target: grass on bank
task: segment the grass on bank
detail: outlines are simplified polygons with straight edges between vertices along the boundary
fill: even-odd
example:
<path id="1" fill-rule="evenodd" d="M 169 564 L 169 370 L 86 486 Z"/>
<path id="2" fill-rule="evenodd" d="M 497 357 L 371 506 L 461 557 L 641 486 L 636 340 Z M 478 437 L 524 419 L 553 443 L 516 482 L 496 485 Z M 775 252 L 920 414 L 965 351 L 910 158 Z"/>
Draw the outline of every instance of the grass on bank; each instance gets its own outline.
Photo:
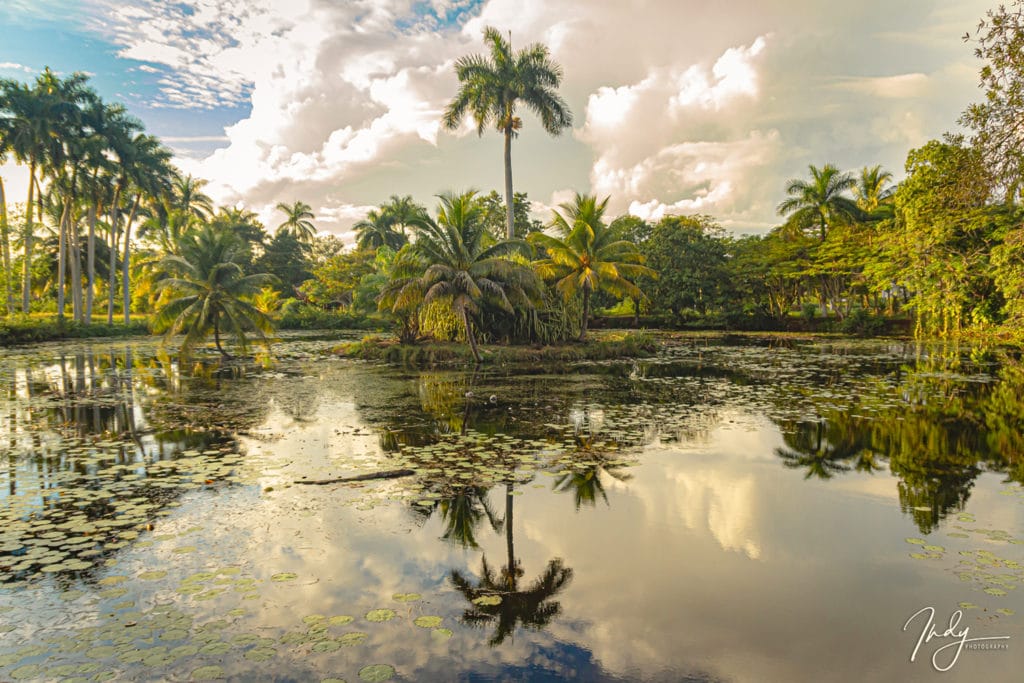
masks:
<path id="1" fill-rule="evenodd" d="M 545 346 L 535 345 L 499 345 L 481 344 L 479 348 L 484 362 L 490 364 L 537 362 L 565 362 L 651 356 L 656 353 L 660 345 L 654 335 L 642 331 L 607 331 L 593 332 L 586 341 Z M 344 357 L 417 366 L 450 363 L 474 362 L 471 350 L 466 343 L 428 341 L 415 344 L 402 344 L 392 337 L 369 335 L 359 341 L 340 344 L 332 352 Z"/>

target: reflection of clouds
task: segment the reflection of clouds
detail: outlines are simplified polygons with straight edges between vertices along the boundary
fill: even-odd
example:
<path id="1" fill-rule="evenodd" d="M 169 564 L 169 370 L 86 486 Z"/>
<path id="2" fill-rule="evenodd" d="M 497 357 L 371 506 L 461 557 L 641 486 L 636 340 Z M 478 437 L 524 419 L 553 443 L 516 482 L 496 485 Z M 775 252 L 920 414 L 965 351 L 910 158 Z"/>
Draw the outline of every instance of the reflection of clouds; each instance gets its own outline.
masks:
<path id="1" fill-rule="evenodd" d="M 755 486 L 753 475 L 738 480 L 717 470 L 702 470 L 694 473 L 678 472 L 672 478 L 675 483 L 680 517 L 689 529 L 707 528 L 723 549 L 743 551 L 750 559 L 759 559 L 761 555 L 761 545 L 751 537 L 756 533 L 754 528 Z"/>

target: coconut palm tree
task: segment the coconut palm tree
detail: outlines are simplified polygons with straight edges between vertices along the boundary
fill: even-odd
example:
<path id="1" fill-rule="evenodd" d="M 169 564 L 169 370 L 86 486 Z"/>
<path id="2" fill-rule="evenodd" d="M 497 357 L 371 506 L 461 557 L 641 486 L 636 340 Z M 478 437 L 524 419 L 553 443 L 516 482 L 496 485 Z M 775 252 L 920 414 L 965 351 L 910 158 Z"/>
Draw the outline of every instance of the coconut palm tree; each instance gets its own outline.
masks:
<path id="1" fill-rule="evenodd" d="M 224 359 L 232 357 L 222 346 L 221 333 L 233 334 L 239 346 L 246 350 L 250 337 L 255 337 L 270 348 L 266 334 L 273 330 L 272 319 L 247 300 L 258 294 L 263 287 L 273 283 L 274 277 L 264 274 L 246 275 L 239 264 L 245 253 L 244 247 L 232 233 L 206 225 L 196 233 L 185 238 L 180 246 L 181 255 L 167 255 L 160 264 L 169 277 L 160 281 L 160 288 L 171 292 L 173 296 L 158 312 L 154 322 L 155 330 L 166 332 L 167 337 L 181 333 L 185 335 L 180 351 L 185 357 L 212 333 L 216 348 Z"/>
<path id="2" fill-rule="evenodd" d="M 467 55 L 457 60 L 454 67 L 461 87 L 444 112 L 442 121 L 449 130 L 457 129 L 467 113 L 471 114 L 476 124 L 478 135 L 482 135 L 486 127 L 493 126 L 504 135 L 504 161 L 507 232 L 508 240 L 514 237 L 514 200 L 511 159 L 511 142 L 523 125 L 516 113 L 519 104 L 536 113 L 547 132 L 555 136 L 572 125 L 572 115 L 566 103 L 557 92 L 563 76 L 561 67 L 552 61 L 546 46 L 534 43 L 514 53 L 510 40 L 506 40 L 497 29 L 488 26 L 484 32 L 484 43 L 490 47 L 490 55 Z"/>
<path id="3" fill-rule="evenodd" d="M 306 244 L 310 243 L 316 235 L 316 229 L 312 222 L 314 218 L 310 205 L 300 201 L 296 201 L 291 205 L 283 203 L 277 204 L 276 209 L 285 214 L 286 220 L 277 227 L 279 231 L 283 230 L 290 233 L 300 242 Z"/>
<path id="4" fill-rule="evenodd" d="M 609 198 L 599 202 L 594 196 L 576 194 L 574 201 L 561 204 L 562 213 L 555 211 L 550 225 L 561 237 L 556 237 L 540 232 L 529 234 L 528 242 L 545 250 L 547 257 L 535 263 L 536 270 L 545 281 L 555 281 L 555 287 L 566 299 L 582 294 L 582 319 L 579 340 L 586 339 L 592 294 L 602 290 L 614 295 L 641 298 L 643 294 L 633 281 L 640 276 L 657 277 L 657 273 L 643 264 L 644 258 L 634 243 L 623 238 L 622 228 L 606 226 L 603 218 Z"/>
<path id="5" fill-rule="evenodd" d="M 856 187 L 857 182 L 851 174 L 842 172 L 832 164 L 826 164 L 820 170 L 813 165 L 809 166 L 811 180 L 795 179 L 789 181 L 786 191 L 789 197 L 778 205 L 778 213 L 783 216 L 788 216 L 788 223 L 801 231 L 818 231 L 820 240 L 824 241 L 830 228 L 837 223 L 846 223 L 855 220 L 859 215 L 857 204 L 844 194 Z"/>
<path id="6" fill-rule="evenodd" d="M 429 218 L 426 208 L 416 203 L 410 195 L 401 196 L 391 195 L 388 202 L 381 206 L 381 214 L 390 221 L 392 229 L 397 226 L 400 230 L 402 237 L 407 240 L 406 232 L 407 228 L 414 227 L 421 224 Z"/>
<path id="7" fill-rule="evenodd" d="M 857 205 L 862 211 L 871 216 L 878 218 L 888 217 L 892 215 L 895 186 L 891 185 L 892 173 L 883 170 L 879 164 L 873 167 L 862 167 L 853 190 Z"/>
<path id="8" fill-rule="evenodd" d="M 450 296 L 452 309 L 461 318 L 473 355 L 477 362 L 481 361 L 470 316 L 478 314 L 483 304 L 490 304 L 510 314 L 518 307 L 529 309 L 541 294 L 542 284 L 530 268 L 504 257 L 527 248 L 523 241 L 507 240 L 487 245 L 488 235 L 484 221 L 484 210 L 473 189 L 460 194 L 448 193 L 439 196 L 438 219 L 418 227 L 415 248 L 427 265 L 424 276 L 406 286 L 421 289 L 424 303 Z"/>
<path id="9" fill-rule="evenodd" d="M 357 246 L 361 249 L 376 249 L 382 246 L 386 246 L 397 251 L 408 241 L 406 236 L 401 232 L 395 230 L 395 224 L 390 215 L 383 209 L 372 209 L 368 213 L 366 218 L 356 223 L 353 227 L 357 235 Z"/>

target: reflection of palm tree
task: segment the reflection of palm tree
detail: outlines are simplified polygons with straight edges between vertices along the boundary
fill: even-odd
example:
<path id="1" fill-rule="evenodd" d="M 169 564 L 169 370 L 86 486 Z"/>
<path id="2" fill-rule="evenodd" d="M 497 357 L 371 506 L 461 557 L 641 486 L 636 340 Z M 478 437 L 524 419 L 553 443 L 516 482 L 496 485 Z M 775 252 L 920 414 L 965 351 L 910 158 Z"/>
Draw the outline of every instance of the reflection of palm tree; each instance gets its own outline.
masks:
<path id="1" fill-rule="evenodd" d="M 500 528 L 502 521 L 497 518 L 489 503 L 488 489 L 481 487 L 467 487 L 459 490 L 456 494 L 437 503 L 437 507 L 440 511 L 445 529 L 442 538 L 466 548 L 477 548 L 476 532 L 482 522 L 486 519 L 490 527 L 497 532 Z"/>
<path id="2" fill-rule="evenodd" d="M 463 622 L 475 625 L 484 625 L 497 621 L 494 633 L 488 644 L 494 646 L 500 645 L 513 632 L 518 624 L 536 630 L 544 629 L 561 611 L 561 603 L 550 600 L 568 584 L 572 577 L 572 569 L 564 566 L 560 557 L 549 561 L 544 573 L 526 588 L 519 588 L 519 579 L 523 573 L 518 563 L 511 572 L 506 565 L 497 575 L 484 557 L 482 561 L 481 577 L 476 585 L 456 570 L 451 571 L 451 579 L 457 590 L 474 605 L 463 613 Z M 498 604 L 477 604 L 472 601 L 500 596 L 501 600 Z"/>
<path id="3" fill-rule="evenodd" d="M 513 519 L 513 484 L 508 482 L 506 490 L 506 512 L 504 524 L 506 534 L 507 562 L 497 574 L 483 556 L 480 579 L 475 583 L 456 569 L 451 571 L 451 579 L 456 588 L 472 605 L 463 614 L 463 622 L 481 626 L 497 621 L 494 634 L 489 641 L 490 646 L 497 646 L 513 633 L 517 624 L 536 630 L 544 628 L 561 610 L 560 603 L 550 600 L 565 588 L 572 578 L 572 569 L 564 566 L 560 557 L 549 561 L 545 571 L 526 588 L 519 585 L 524 572 L 514 554 Z M 499 602 L 493 605 L 490 601 L 498 598 Z"/>
<path id="4" fill-rule="evenodd" d="M 804 478 L 830 479 L 836 474 L 849 471 L 851 467 L 845 463 L 859 455 L 864 448 L 861 438 L 854 430 L 840 430 L 831 422 L 823 420 L 816 422 L 800 422 L 795 429 L 784 433 L 784 440 L 789 448 L 776 448 L 776 455 L 783 459 L 786 467 L 797 469 L 806 467 L 807 473 Z"/>
<path id="5" fill-rule="evenodd" d="M 554 482 L 554 490 L 561 493 L 573 493 L 577 512 L 584 504 L 595 508 L 598 496 L 607 504 L 608 500 L 601 476 L 606 475 L 623 482 L 628 481 L 633 476 L 622 470 L 627 466 L 622 463 L 611 463 L 605 455 L 598 456 L 598 461 L 559 477 Z"/>

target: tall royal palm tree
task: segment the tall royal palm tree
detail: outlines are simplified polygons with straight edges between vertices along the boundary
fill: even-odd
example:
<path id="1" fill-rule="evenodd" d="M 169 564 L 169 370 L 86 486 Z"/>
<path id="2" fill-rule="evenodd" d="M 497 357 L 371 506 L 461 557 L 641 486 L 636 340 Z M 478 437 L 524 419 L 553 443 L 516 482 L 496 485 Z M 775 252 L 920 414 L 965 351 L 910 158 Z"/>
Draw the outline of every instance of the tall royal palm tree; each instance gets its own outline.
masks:
<path id="1" fill-rule="evenodd" d="M 202 220 L 208 219 L 214 212 L 212 199 L 202 191 L 207 184 L 206 180 L 195 178 L 190 174 L 184 176 L 180 176 L 174 181 L 172 197 L 172 208 Z"/>
<path id="2" fill-rule="evenodd" d="M 131 145 L 127 149 L 129 155 L 120 162 L 126 164 L 134 193 L 134 199 L 130 213 L 125 225 L 122 261 L 122 308 L 124 325 L 130 324 L 130 252 L 132 223 L 144 198 L 156 198 L 171 191 L 178 175 L 170 162 L 172 154 L 155 136 L 139 134 L 133 138 Z"/>
<path id="3" fill-rule="evenodd" d="M 366 218 L 356 223 L 353 227 L 357 235 L 357 246 L 361 249 L 376 249 L 382 246 L 386 246 L 397 251 L 407 242 L 407 236 L 395 229 L 395 223 L 385 210 L 371 209 L 367 214 Z"/>
<path id="4" fill-rule="evenodd" d="M 14 276 L 10 245 L 11 245 L 7 211 L 5 187 L 3 179 L 0 175 L 0 254 L 4 277 L 4 291 L 5 313 L 10 314 L 14 312 L 14 299 L 12 286 L 12 280 Z M 0 114 L 0 167 L 4 164 L 11 149 L 11 129 L 9 116 Z M 0 80 L 0 113 L 10 111 L 8 105 L 8 82 Z"/>
<path id="5" fill-rule="evenodd" d="M 504 135 L 504 161 L 507 235 L 508 239 L 514 238 L 514 200 L 511 158 L 511 142 L 523 125 L 516 113 L 519 104 L 536 113 L 547 132 L 555 136 L 572 125 L 572 115 L 566 103 L 557 92 L 563 76 L 561 67 L 551 60 L 547 46 L 532 44 L 514 53 L 510 37 L 507 41 L 496 28 L 487 27 L 484 32 L 484 43 L 490 47 L 490 55 L 468 54 L 455 62 L 455 70 L 461 86 L 443 114 L 443 123 L 450 130 L 457 129 L 467 112 L 473 116 L 479 136 L 489 126 L 493 126 Z"/>
<path id="6" fill-rule="evenodd" d="M 5 100 L 8 111 L 7 131 L 9 148 L 17 161 L 28 166 L 28 195 L 25 205 L 25 220 L 23 242 L 23 266 L 22 311 L 28 313 L 30 308 L 31 294 L 32 255 L 34 243 L 34 213 L 39 185 L 39 178 L 60 139 L 59 132 L 56 128 L 61 102 L 59 95 L 43 83 L 53 75 L 47 68 L 33 86 L 10 81 L 4 83 Z"/>
<path id="7" fill-rule="evenodd" d="M 233 233 L 206 224 L 200 231 L 185 238 L 180 247 L 181 255 L 167 255 L 161 264 L 168 277 L 160 281 L 160 288 L 171 292 L 173 297 L 162 306 L 155 319 L 154 328 L 170 336 L 181 333 L 185 334 L 180 351 L 184 357 L 212 333 L 216 347 L 223 359 L 231 357 L 222 344 L 221 333 L 232 334 L 243 351 L 253 336 L 269 347 L 267 335 L 273 328 L 273 321 L 248 300 L 275 279 L 266 273 L 246 275 L 239 264 L 245 255 L 244 247 Z"/>
<path id="8" fill-rule="evenodd" d="M 535 264 L 538 274 L 547 281 L 555 281 L 555 289 L 567 298 L 582 295 L 582 318 L 579 340 L 583 340 L 587 333 L 592 293 L 602 290 L 617 296 L 640 298 L 644 295 L 632 281 L 641 276 L 657 277 L 657 273 L 643 264 L 644 258 L 635 244 L 623 238 L 622 228 L 606 226 L 603 218 L 609 198 L 599 202 L 594 196 L 577 194 L 574 201 L 561 204 L 562 213 L 554 212 L 551 226 L 560 236 L 555 237 L 539 231 L 527 236 L 530 243 L 545 250 L 547 256 Z"/>
<path id="9" fill-rule="evenodd" d="M 424 293 L 423 303 L 450 296 L 452 309 L 462 320 L 466 336 L 476 362 L 481 361 L 470 316 L 478 314 L 485 303 L 493 305 L 510 314 L 518 307 L 529 308 L 540 296 L 542 285 L 532 269 L 505 257 L 517 251 L 521 252 L 527 247 L 523 241 L 507 240 L 487 245 L 488 235 L 484 221 L 484 211 L 475 191 L 471 190 L 460 194 L 448 193 L 440 195 L 437 219 L 418 228 L 415 248 L 427 265 L 423 276 L 407 286 L 420 288 Z"/>
<path id="10" fill-rule="evenodd" d="M 136 136 L 141 134 L 143 127 L 141 122 L 123 111 L 111 110 L 105 122 L 105 133 L 109 150 L 116 161 L 113 182 L 114 190 L 110 205 L 110 212 L 108 228 L 109 248 L 108 279 L 107 325 L 113 325 L 117 265 L 118 240 L 121 229 L 120 223 L 125 193 L 129 188 L 132 177 L 133 142 Z"/>
<path id="11" fill-rule="evenodd" d="M 778 205 L 778 214 L 788 217 L 789 224 L 802 231 L 817 231 L 821 241 L 824 241 L 830 228 L 837 223 L 846 223 L 855 220 L 859 214 L 857 204 L 844 193 L 855 189 L 857 181 L 851 174 L 842 172 L 832 164 L 826 164 L 820 170 L 813 165 L 809 166 L 811 180 L 795 179 L 789 181 L 786 191 L 789 197 Z"/>
<path id="12" fill-rule="evenodd" d="M 309 204 L 299 201 L 289 204 L 281 202 L 275 208 L 285 214 L 286 220 L 278 226 L 278 230 L 288 232 L 301 243 L 306 244 L 310 243 L 316 235 L 316 228 L 312 222 L 314 215 Z"/>

